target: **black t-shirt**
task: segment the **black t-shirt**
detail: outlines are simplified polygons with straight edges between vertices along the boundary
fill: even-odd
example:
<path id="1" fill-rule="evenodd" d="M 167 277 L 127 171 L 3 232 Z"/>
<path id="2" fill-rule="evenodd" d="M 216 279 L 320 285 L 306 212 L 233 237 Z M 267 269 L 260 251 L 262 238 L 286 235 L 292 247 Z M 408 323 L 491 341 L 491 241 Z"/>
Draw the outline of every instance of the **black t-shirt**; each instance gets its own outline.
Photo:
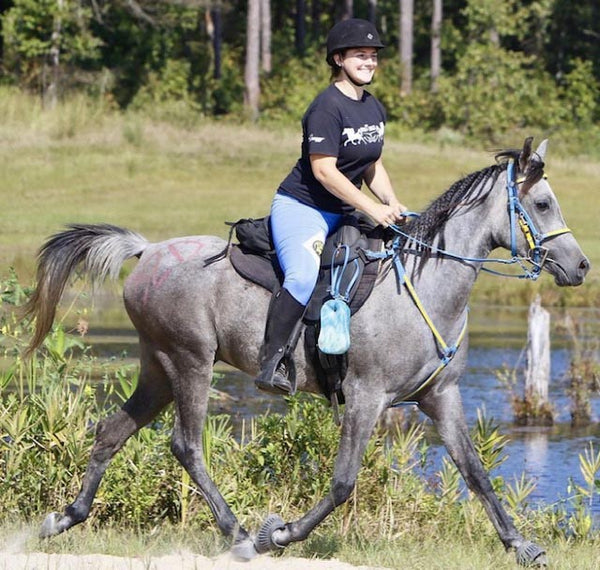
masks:
<path id="1" fill-rule="evenodd" d="M 336 166 L 357 188 L 361 188 L 365 171 L 371 165 L 380 157 L 382 151 L 386 116 L 383 106 L 375 97 L 365 91 L 361 100 L 357 101 L 348 97 L 332 84 L 315 98 L 307 110 L 302 120 L 303 135 L 302 155 L 288 176 L 283 181 L 277 191 L 290 195 L 307 204 L 329 212 L 346 213 L 353 211 L 353 208 L 326 190 L 314 177 L 309 158 L 310 154 L 319 154 L 337 157 Z"/>

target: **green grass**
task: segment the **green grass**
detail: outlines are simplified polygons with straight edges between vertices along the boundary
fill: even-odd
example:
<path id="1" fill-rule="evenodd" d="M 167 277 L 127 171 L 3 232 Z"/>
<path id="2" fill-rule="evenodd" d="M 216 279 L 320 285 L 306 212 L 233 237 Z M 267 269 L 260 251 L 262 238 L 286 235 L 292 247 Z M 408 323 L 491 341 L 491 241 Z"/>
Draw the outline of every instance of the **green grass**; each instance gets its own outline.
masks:
<path id="1" fill-rule="evenodd" d="M 224 221 L 266 214 L 275 189 L 297 159 L 300 139 L 299 126 L 235 124 L 231 121 L 203 121 L 191 116 L 186 127 L 148 119 L 139 114 L 115 112 L 89 100 L 76 98 L 52 111 L 42 111 L 34 99 L 0 88 L 0 165 L 1 187 L 0 274 L 12 265 L 25 280 L 32 275 L 36 251 L 46 238 L 70 222 L 107 222 L 135 229 L 153 241 L 183 235 L 208 233 L 226 236 Z M 419 137 L 423 142 L 413 142 L 408 134 L 391 124 L 384 157 L 400 199 L 412 210 L 420 210 L 461 176 L 492 163 L 492 152 L 484 145 L 475 150 L 459 146 L 460 140 L 448 142 L 446 135 Z M 587 158 L 556 157 L 551 143 L 547 170 L 567 220 L 593 265 L 600 263 L 600 226 L 597 222 L 600 200 L 594 186 L 600 174 L 600 162 Z M 479 288 L 486 298 L 508 291 L 516 291 L 520 301 L 530 293 L 520 284 L 494 281 Z M 584 286 L 570 301 L 590 305 L 590 291 L 598 289 L 592 274 L 591 285 Z M 548 290 L 550 279 L 545 276 L 543 288 Z M 521 136 L 512 145 L 521 144 Z"/>

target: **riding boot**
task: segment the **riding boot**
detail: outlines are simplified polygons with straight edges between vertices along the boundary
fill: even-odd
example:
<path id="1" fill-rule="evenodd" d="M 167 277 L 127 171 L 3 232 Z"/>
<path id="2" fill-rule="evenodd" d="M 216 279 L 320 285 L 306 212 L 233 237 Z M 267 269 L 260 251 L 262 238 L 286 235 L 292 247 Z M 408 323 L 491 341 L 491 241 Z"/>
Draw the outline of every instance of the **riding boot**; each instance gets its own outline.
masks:
<path id="1" fill-rule="evenodd" d="M 276 394 L 291 394 L 295 388 L 293 381 L 295 374 L 294 364 L 291 354 L 296 343 L 292 341 L 296 327 L 299 323 L 305 311 L 305 306 L 298 302 L 286 289 L 282 288 L 273 296 L 269 308 L 266 325 L 264 339 L 259 355 L 261 370 L 255 381 L 256 386 L 261 390 Z"/>

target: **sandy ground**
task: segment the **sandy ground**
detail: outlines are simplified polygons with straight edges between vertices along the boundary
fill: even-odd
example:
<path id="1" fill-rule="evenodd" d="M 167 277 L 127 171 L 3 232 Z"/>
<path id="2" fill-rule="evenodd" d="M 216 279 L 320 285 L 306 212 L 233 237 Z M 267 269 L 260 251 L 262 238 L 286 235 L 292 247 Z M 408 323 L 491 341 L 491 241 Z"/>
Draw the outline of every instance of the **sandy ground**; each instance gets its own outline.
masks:
<path id="1" fill-rule="evenodd" d="M 334 559 L 324 560 L 281 557 L 260 556 L 249 562 L 240 562 L 233 559 L 230 554 L 225 554 L 213 559 L 189 553 L 181 553 L 158 557 L 125 558 L 103 555 L 81 555 L 36 553 L 20 554 L 0 552 L 0 570 L 169 570 L 385 570 L 379 568 L 363 566 L 357 567 Z"/>

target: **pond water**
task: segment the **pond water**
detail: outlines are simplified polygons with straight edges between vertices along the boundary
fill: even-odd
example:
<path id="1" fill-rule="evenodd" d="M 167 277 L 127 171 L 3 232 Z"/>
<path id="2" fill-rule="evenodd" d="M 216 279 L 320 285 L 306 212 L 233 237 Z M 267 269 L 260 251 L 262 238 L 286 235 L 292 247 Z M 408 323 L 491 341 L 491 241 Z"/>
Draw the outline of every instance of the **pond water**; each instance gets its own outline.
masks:
<path id="1" fill-rule="evenodd" d="M 481 409 L 488 418 L 492 417 L 500 426 L 500 431 L 510 439 L 506 447 L 507 459 L 493 474 L 503 476 L 507 482 L 513 483 L 523 473 L 537 484 L 528 501 L 531 506 L 555 504 L 568 498 L 570 481 L 583 485 L 584 481 L 580 469 L 579 457 L 593 441 L 596 453 L 600 448 L 600 395 L 595 392 L 591 400 L 592 423 L 584 428 L 575 429 L 570 426 L 571 401 L 567 393 L 568 383 L 567 374 L 572 355 L 572 341 L 562 325 L 566 315 L 559 311 L 552 312 L 552 327 L 551 380 L 549 398 L 554 410 L 555 424 L 550 427 L 519 427 L 514 423 L 510 392 L 496 376 L 499 369 L 523 371 L 525 364 L 524 348 L 526 344 L 527 324 L 527 309 L 472 307 L 470 318 L 470 348 L 467 373 L 460 382 L 464 406 L 470 427 L 477 421 L 477 410 Z M 240 425 L 242 421 L 268 410 L 285 413 L 286 405 L 282 398 L 258 392 L 248 376 L 238 371 L 226 368 L 219 368 L 222 375 L 216 387 L 231 396 L 211 402 L 211 412 L 231 414 L 234 425 Z M 124 350 L 133 358 L 137 353 L 136 337 L 132 330 L 103 329 L 94 331 L 92 341 L 96 353 L 122 354 Z M 578 339 L 596 351 L 600 328 L 600 309 L 582 309 L 568 313 L 579 326 Z M 428 469 L 431 475 L 438 470 L 446 452 L 433 434 L 430 452 L 432 463 Z M 592 506 L 596 524 L 600 524 L 600 500 L 596 497 Z M 522 393 L 522 383 L 515 389 Z"/>

